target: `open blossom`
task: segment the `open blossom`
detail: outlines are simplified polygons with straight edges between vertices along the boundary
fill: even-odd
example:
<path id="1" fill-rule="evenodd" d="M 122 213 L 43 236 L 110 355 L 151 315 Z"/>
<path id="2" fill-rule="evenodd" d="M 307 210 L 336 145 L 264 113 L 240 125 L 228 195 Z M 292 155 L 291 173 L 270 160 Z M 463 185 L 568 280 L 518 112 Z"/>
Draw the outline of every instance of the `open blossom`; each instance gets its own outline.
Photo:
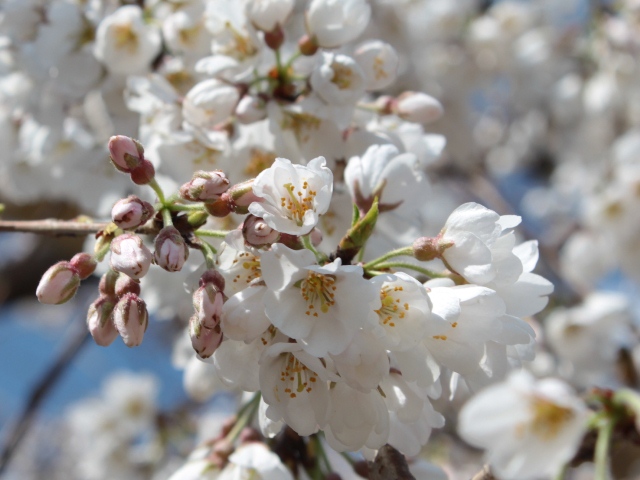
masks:
<path id="1" fill-rule="evenodd" d="M 239 99 L 239 95 L 238 90 L 234 87 L 215 79 L 209 79 L 200 82 L 193 87 L 184 98 L 182 112 L 186 123 L 193 127 L 205 129 L 211 129 L 228 118 L 232 114 Z"/>
<path id="2" fill-rule="evenodd" d="M 367 83 L 366 89 L 369 91 L 382 89 L 391 85 L 396 79 L 399 60 L 398 56 L 394 48 L 390 45 L 384 42 L 377 40 L 369 40 L 358 46 L 354 54 L 354 58 L 364 73 Z"/>
<path id="3" fill-rule="evenodd" d="M 487 461 L 500 478 L 521 480 L 552 476 L 573 457 L 586 430 L 588 411 L 582 400 L 575 396 L 568 385 L 559 380 L 549 378 L 537 381 L 526 371 L 513 372 L 506 382 L 491 386 L 480 392 L 467 403 L 460 412 L 458 430 L 463 439 L 475 446 L 486 449 Z"/>
<path id="4" fill-rule="evenodd" d="M 327 103 L 331 105 L 340 105 L 345 106 L 354 105 L 360 100 L 364 93 L 366 88 L 366 80 L 364 74 L 358 64 L 350 57 L 346 55 L 331 53 L 324 53 L 319 58 L 319 62 L 310 77 L 310 83 L 314 91 Z"/>
<path id="5" fill-rule="evenodd" d="M 291 472 L 282 462 L 277 454 L 271 451 L 269 447 L 263 443 L 251 442 L 239 446 L 236 450 L 229 458 L 229 462 L 225 468 L 221 471 L 217 480 L 236 480 L 245 478 L 259 480 L 293 480 L 293 476 Z"/>
<path id="6" fill-rule="evenodd" d="M 98 27 L 96 34 L 96 41 L 94 49 L 95 55 L 112 73 L 123 75 L 144 73 L 149 67 L 152 61 L 161 49 L 161 35 L 158 27 L 152 24 L 145 24 L 143 17 L 143 11 L 139 6 L 127 5 L 121 7 L 103 20 Z"/>
<path id="7" fill-rule="evenodd" d="M 266 32 L 271 32 L 278 26 L 284 25 L 291 13 L 295 4 L 295 0 L 254 0 L 247 3 L 246 12 L 248 18 L 255 27 Z"/>
<path id="8" fill-rule="evenodd" d="M 369 22 L 371 9 L 366 0 L 313 0 L 306 13 L 306 24 L 309 35 L 319 47 L 330 48 L 338 47 L 355 39 L 363 32 Z"/>
<path id="9" fill-rule="evenodd" d="M 288 160 L 281 158 L 276 158 L 272 166 L 259 174 L 253 185 L 253 191 L 256 196 L 261 198 L 262 202 L 255 202 L 249 205 L 249 212 L 258 217 L 262 218 L 272 228 L 280 232 L 295 235 L 304 235 L 310 232 L 317 223 L 319 216 L 323 214 L 328 210 L 333 190 L 333 174 L 326 166 L 326 160 L 321 156 L 310 161 L 307 166 L 299 165 L 294 165 Z"/>

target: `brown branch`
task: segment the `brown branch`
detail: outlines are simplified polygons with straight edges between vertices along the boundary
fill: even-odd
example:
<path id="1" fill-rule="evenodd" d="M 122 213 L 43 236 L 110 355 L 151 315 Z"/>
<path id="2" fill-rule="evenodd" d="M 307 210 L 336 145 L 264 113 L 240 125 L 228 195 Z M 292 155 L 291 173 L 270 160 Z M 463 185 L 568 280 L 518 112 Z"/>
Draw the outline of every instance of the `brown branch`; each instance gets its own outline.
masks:
<path id="1" fill-rule="evenodd" d="M 11 220 L 0 220 L 0 232 L 14 232 L 33 233 L 57 236 L 85 236 L 95 234 L 105 229 L 110 224 L 106 222 L 98 222 L 71 220 L 42 219 L 44 220 L 17 221 Z M 134 232 L 140 234 L 157 234 L 159 230 L 152 224 L 139 227 Z"/>

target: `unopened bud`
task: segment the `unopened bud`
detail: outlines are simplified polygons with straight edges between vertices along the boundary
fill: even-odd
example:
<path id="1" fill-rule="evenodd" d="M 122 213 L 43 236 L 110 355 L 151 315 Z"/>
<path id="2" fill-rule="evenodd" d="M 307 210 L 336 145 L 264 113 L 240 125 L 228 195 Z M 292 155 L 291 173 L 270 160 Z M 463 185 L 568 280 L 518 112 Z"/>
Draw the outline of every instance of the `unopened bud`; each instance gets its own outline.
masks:
<path id="1" fill-rule="evenodd" d="M 116 283 L 120 276 L 119 272 L 118 272 L 111 269 L 102 276 L 99 285 L 99 291 L 101 295 L 108 296 L 115 296 L 115 287 Z"/>
<path id="2" fill-rule="evenodd" d="M 159 232 L 154 241 L 155 248 L 154 255 L 154 260 L 157 265 L 166 270 L 172 272 L 181 270 L 189 255 L 189 250 L 179 231 L 173 226 L 170 225 L 165 227 Z"/>
<path id="3" fill-rule="evenodd" d="M 378 97 L 375 102 L 375 106 L 379 114 L 384 115 L 388 115 L 393 113 L 392 108 L 394 104 L 395 100 L 394 98 L 388 95 L 383 95 Z"/>
<path id="4" fill-rule="evenodd" d="M 90 305 L 87 315 L 87 326 L 96 344 L 100 346 L 109 346 L 118 335 L 118 331 L 114 324 L 112 315 L 115 305 L 115 298 L 102 295 Z"/>
<path id="5" fill-rule="evenodd" d="M 111 243 L 111 250 L 110 265 L 113 270 L 123 273 L 134 279 L 138 279 L 144 276 L 147 272 L 151 263 L 152 255 L 148 248 L 144 245 L 141 238 L 134 234 L 124 234 L 115 238 Z"/>
<path id="6" fill-rule="evenodd" d="M 242 233 L 246 244 L 258 247 L 271 244 L 278 241 L 281 233 L 272 228 L 261 218 L 250 214 L 245 219 L 242 226 Z"/>
<path id="7" fill-rule="evenodd" d="M 224 291 L 225 285 L 225 279 L 217 270 L 209 269 L 204 272 L 199 280 L 199 286 L 201 287 L 209 283 L 213 284 L 219 291 Z"/>
<path id="8" fill-rule="evenodd" d="M 210 171 L 212 172 L 200 171 L 196 171 L 193 175 L 191 181 L 182 185 L 179 191 L 182 198 L 191 201 L 201 201 L 205 202 L 218 199 L 221 194 L 228 190 L 230 182 L 222 170 Z"/>
<path id="9" fill-rule="evenodd" d="M 221 218 L 225 217 L 234 212 L 234 208 L 233 203 L 227 191 L 220 196 L 220 198 L 212 202 L 208 202 L 204 205 L 207 212 L 211 215 L 215 217 Z"/>
<path id="10" fill-rule="evenodd" d="M 139 280 L 132 279 L 132 278 L 126 275 L 119 275 L 119 276 L 115 283 L 114 290 L 116 297 L 121 297 L 128 293 L 132 293 L 136 295 L 140 295 L 141 289 Z"/>
<path id="11" fill-rule="evenodd" d="M 193 348 L 201 358 L 208 358 L 214 353 L 222 341 L 223 335 L 219 324 L 212 329 L 206 328 L 200 323 L 197 315 L 193 315 L 190 320 L 189 330 Z"/>
<path id="12" fill-rule="evenodd" d="M 440 256 L 440 252 L 438 247 L 437 238 L 421 237 L 414 241 L 412 245 L 413 251 L 413 255 L 417 260 L 424 261 L 429 261 L 439 257 Z"/>
<path id="13" fill-rule="evenodd" d="M 75 268 L 81 280 L 88 278 L 95 270 L 97 266 L 97 262 L 93 256 L 87 253 L 82 252 L 75 255 L 70 261 L 71 266 Z"/>
<path id="14" fill-rule="evenodd" d="M 187 222 L 190 227 L 194 230 L 198 229 L 206 223 L 208 219 L 209 213 L 202 211 L 194 211 L 188 213 L 187 218 Z"/>
<path id="15" fill-rule="evenodd" d="M 231 198 L 235 213 L 242 214 L 248 213 L 248 208 L 251 203 L 257 202 L 261 202 L 263 199 L 255 195 L 253 191 L 253 186 L 255 179 L 252 179 L 232 186 L 227 193 Z"/>
<path id="16" fill-rule="evenodd" d="M 319 47 L 315 40 L 308 35 L 305 35 L 299 39 L 298 46 L 300 51 L 302 55 L 309 56 L 313 56 L 317 51 Z"/>
<path id="17" fill-rule="evenodd" d="M 146 159 L 142 159 L 140 165 L 134 169 L 130 173 L 131 179 L 135 184 L 140 185 L 147 185 L 154 179 L 155 175 L 155 169 L 152 163 Z"/>
<path id="18" fill-rule="evenodd" d="M 130 229 L 138 227 L 146 223 L 153 215 L 156 212 L 151 204 L 142 200 L 134 195 L 132 195 L 115 203 L 111 213 L 113 222 L 121 229 Z"/>
<path id="19" fill-rule="evenodd" d="M 141 162 L 144 157 L 144 150 L 141 144 L 135 140 L 129 137 L 121 135 L 111 137 L 108 144 L 111 160 L 114 165 L 118 170 L 126 173 L 130 173 L 141 164 Z"/>
<path id="20" fill-rule="evenodd" d="M 135 294 L 131 293 L 127 293 L 119 300 L 114 309 L 113 318 L 115 326 L 126 345 L 131 347 L 140 345 L 148 325 L 148 314 L 145 302 Z"/>
<path id="21" fill-rule="evenodd" d="M 80 284 L 80 277 L 76 269 L 72 266 L 70 262 L 64 261 L 57 263 L 49 268 L 42 277 L 36 291 L 37 299 L 44 304 L 61 304 L 70 300 L 76 293 Z"/>
<path id="22" fill-rule="evenodd" d="M 284 36 L 284 32 L 281 26 L 278 23 L 273 30 L 264 33 L 264 40 L 266 44 L 269 48 L 273 50 L 277 50 L 281 47 L 284 42 L 285 37 Z"/>
<path id="23" fill-rule="evenodd" d="M 235 115 L 239 122 L 243 124 L 250 124 L 264 119 L 267 115 L 264 101 L 258 97 L 250 95 L 245 95 L 239 102 L 236 108 Z"/>
<path id="24" fill-rule="evenodd" d="M 441 104 L 438 100 L 431 96 L 421 92 L 405 92 L 396 99 L 392 106 L 392 111 L 401 118 L 410 122 L 425 124 L 432 123 L 441 117 L 443 113 L 443 108 Z"/>
<path id="25" fill-rule="evenodd" d="M 201 325 L 205 328 L 212 329 L 219 325 L 221 317 L 223 304 L 224 300 L 222 291 L 221 291 L 211 283 L 207 283 L 196 290 L 193 295 L 193 304 L 196 316 Z"/>

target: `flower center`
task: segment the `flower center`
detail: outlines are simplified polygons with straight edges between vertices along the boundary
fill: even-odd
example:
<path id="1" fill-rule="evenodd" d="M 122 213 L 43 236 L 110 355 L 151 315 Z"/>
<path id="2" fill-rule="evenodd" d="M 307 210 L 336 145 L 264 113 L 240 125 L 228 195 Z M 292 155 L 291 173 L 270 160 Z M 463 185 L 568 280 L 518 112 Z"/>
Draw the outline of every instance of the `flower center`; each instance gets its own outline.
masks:
<path id="1" fill-rule="evenodd" d="M 313 390 L 313 386 L 317 381 L 317 374 L 309 369 L 296 358 L 293 354 L 289 353 L 283 369 L 280 373 L 280 380 L 284 385 L 284 393 L 291 398 L 296 398 L 298 394 L 304 392 L 309 393 Z"/>
<path id="2" fill-rule="evenodd" d="M 330 82 L 334 83 L 340 90 L 348 89 L 351 85 L 352 81 L 353 73 L 352 69 L 344 65 L 334 62 L 331 66 L 334 73 L 333 77 Z"/>
<path id="3" fill-rule="evenodd" d="M 380 292 L 381 308 L 374 311 L 379 315 L 380 324 L 386 326 L 395 327 L 398 320 L 403 319 L 410 307 L 408 303 L 401 303 L 401 299 L 393 295 L 394 293 L 403 291 L 403 286 L 383 286 Z"/>
<path id="4" fill-rule="evenodd" d="M 301 189 L 297 191 L 295 186 L 290 183 L 283 185 L 288 193 L 288 197 L 281 197 L 281 207 L 288 211 L 289 218 L 295 221 L 298 226 L 302 226 L 305 213 L 309 210 L 313 210 L 315 197 L 317 192 L 312 190 L 306 180 L 303 181 Z"/>
<path id="5" fill-rule="evenodd" d="M 573 418 L 574 414 L 572 410 L 568 408 L 560 406 L 545 399 L 534 396 L 531 400 L 531 408 L 533 415 L 530 425 L 531 431 L 537 436 L 547 440 L 556 437 L 563 426 L 565 424 Z"/>
<path id="6" fill-rule="evenodd" d="M 232 282 L 235 283 L 243 283 L 248 284 L 255 279 L 261 277 L 261 268 L 260 261 L 258 257 L 246 252 L 241 252 L 233 261 L 234 267 L 240 266 L 241 268 L 240 272 L 234 276 Z"/>
<path id="7" fill-rule="evenodd" d="M 127 49 L 130 53 L 134 53 L 136 51 L 138 43 L 138 36 L 133 30 L 131 24 L 126 24 L 118 25 L 114 27 L 114 36 L 116 47 L 119 49 Z"/>
<path id="8" fill-rule="evenodd" d="M 301 295 L 307 303 L 306 315 L 311 316 L 318 317 L 318 309 L 323 313 L 327 313 L 330 307 L 335 304 L 334 297 L 334 293 L 337 287 L 335 285 L 335 277 L 332 275 L 322 275 L 310 270 L 306 279 L 301 282 Z"/>

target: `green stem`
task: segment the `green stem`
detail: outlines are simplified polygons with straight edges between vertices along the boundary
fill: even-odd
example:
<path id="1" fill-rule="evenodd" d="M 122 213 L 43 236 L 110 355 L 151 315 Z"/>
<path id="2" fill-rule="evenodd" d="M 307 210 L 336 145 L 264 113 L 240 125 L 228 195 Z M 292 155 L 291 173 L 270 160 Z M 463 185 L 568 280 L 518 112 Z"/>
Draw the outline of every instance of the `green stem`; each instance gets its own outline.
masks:
<path id="1" fill-rule="evenodd" d="M 252 420 L 258 410 L 260 402 L 261 395 L 260 391 L 256 392 L 251 400 L 241 407 L 237 415 L 237 419 L 234 425 L 224 439 L 230 443 L 234 443 L 244 428 L 251 423 Z"/>
<path id="2" fill-rule="evenodd" d="M 298 50 L 291 56 L 284 66 L 285 71 L 289 69 L 292 65 L 295 60 L 296 60 L 302 55 L 300 51 Z"/>
<path id="3" fill-rule="evenodd" d="M 447 274 L 435 272 L 431 270 L 411 263 L 405 262 L 386 262 L 375 265 L 375 268 L 377 271 L 382 269 L 399 268 L 409 269 L 423 274 L 431 278 L 446 278 L 449 276 Z M 365 268 L 366 271 L 366 265 Z"/>
<path id="4" fill-rule="evenodd" d="M 621 389 L 614 393 L 613 402 L 621 404 L 627 407 L 632 410 L 637 417 L 640 418 L 640 397 L 637 393 L 632 390 L 628 389 Z"/>
<path id="5" fill-rule="evenodd" d="M 219 231 L 213 230 L 199 229 L 194 231 L 194 232 L 197 236 L 204 237 L 209 237 L 220 238 L 224 239 L 228 233 L 231 233 L 228 231 Z"/>
<path id="6" fill-rule="evenodd" d="M 164 227 L 171 226 L 173 225 L 172 217 L 171 216 L 171 212 L 169 208 L 163 207 L 162 210 L 162 214 Z"/>
<path id="7" fill-rule="evenodd" d="M 596 442 L 594 459 L 595 467 L 595 480 L 609 480 L 609 452 L 613 430 L 615 425 L 615 420 L 610 417 L 605 419 L 598 428 L 598 436 Z"/>
<path id="8" fill-rule="evenodd" d="M 171 209 L 169 210 L 173 211 L 203 211 L 204 207 L 202 203 L 199 203 L 195 204 L 188 204 L 190 205 L 182 204 L 171 204 L 163 208 Z"/>
<path id="9" fill-rule="evenodd" d="M 99 251 L 95 252 L 94 251 L 93 257 L 97 262 L 101 262 L 109 251 L 110 251 L 110 246 L 111 242 L 109 241 L 102 246 Z"/>
<path id="10" fill-rule="evenodd" d="M 300 237 L 305 248 L 309 250 L 315 255 L 316 259 L 319 263 L 321 263 L 325 261 L 327 257 L 322 253 L 317 250 L 313 245 L 310 238 L 310 235 L 305 235 Z"/>
<path id="11" fill-rule="evenodd" d="M 327 473 L 333 472 L 333 469 L 323 446 L 319 435 L 316 435 L 314 438 L 315 447 L 318 454 L 319 459 L 321 459 L 325 467 Z"/>
<path id="12" fill-rule="evenodd" d="M 413 246 L 409 246 L 405 247 L 391 251 L 384 255 L 365 264 L 363 267 L 366 270 L 379 264 L 391 258 L 399 256 L 413 256 Z"/>
<path id="13" fill-rule="evenodd" d="M 356 461 L 346 452 L 341 452 L 342 457 L 352 466 L 350 467 L 355 467 L 356 463 Z"/>
<path id="14" fill-rule="evenodd" d="M 164 206 L 165 206 L 166 202 L 164 194 L 160 186 L 157 182 L 155 178 L 151 180 L 151 181 L 148 185 L 152 188 L 158 197 L 160 203 Z"/>
<path id="15" fill-rule="evenodd" d="M 217 254 L 217 250 L 207 242 L 203 241 L 200 242 L 202 246 L 203 254 L 205 254 L 205 259 L 208 255 L 210 257 L 212 262 L 215 262 L 215 258 Z M 208 261 L 207 260 L 207 265 L 210 269 L 211 268 Z"/>
<path id="16" fill-rule="evenodd" d="M 283 75 L 287 73 L 286 72 L 283 68 L 281 57 L 280 49 L 277 49 L 274 51 L 275 55 L 276 63 L 279 76 L 282 80 Z"/>
<path id="17" fill-rule="evenodd" d="M 564 480 L 566 475 L 567 470 L 567 466 L 565 463 L 559 470 L 555 477 L 554 476 L 554 480 Z"/>

